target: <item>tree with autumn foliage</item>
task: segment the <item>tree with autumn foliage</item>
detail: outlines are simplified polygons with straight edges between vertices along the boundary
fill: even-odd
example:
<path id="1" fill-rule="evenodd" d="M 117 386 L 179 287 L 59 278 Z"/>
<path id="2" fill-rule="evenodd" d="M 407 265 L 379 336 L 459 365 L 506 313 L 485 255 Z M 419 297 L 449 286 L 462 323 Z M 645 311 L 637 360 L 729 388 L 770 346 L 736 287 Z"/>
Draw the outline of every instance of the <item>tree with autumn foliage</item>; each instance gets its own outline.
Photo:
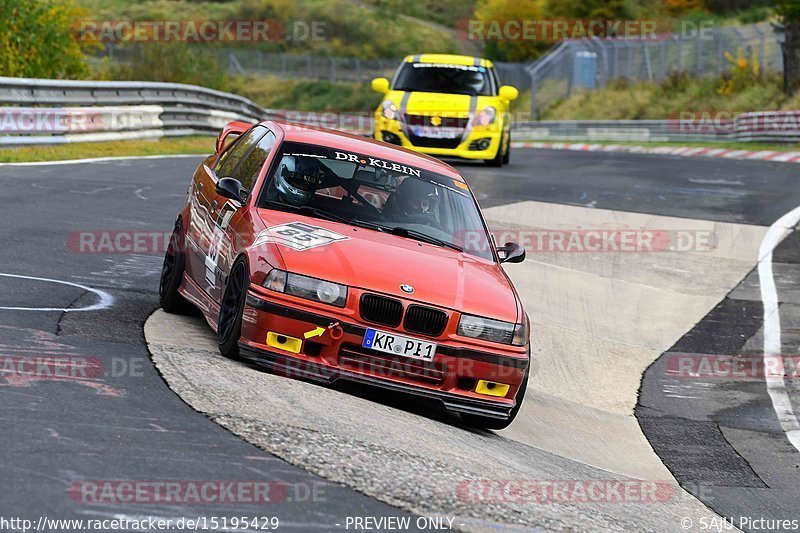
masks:
<path id="1" fill-rule="evenodd" d="M 507 39 L 503 37 L 492 37 L 489 30 L 491 25 L 502 24 L 507 21 L 540 20 L 544 18 L 544 0 L 479 0 L 475 9 L 475 19 L 482 24 L 485 29 L 483 33 L 488 35 L 483 43 L 486 55 L 504 61 L 528 61 L 537 57 L 551 45 L 535 40 L 525 39 Z"/>
<path id="2" fill-rule="evenodd" d="M 783 28 L 784 40 L 782 47 L 784 71 L 784 92 L 788 95 L 793 95 L 800 86 L 800 0 L 776 0 L 774 8 L 776 13 L 780 16 Z"/>
<path id="3" fill-rule="evenodd" d="M 73 24 L 82 14 L 67 0 L 0 0 L 0 75 L 15 77 L 76 78 L 85 77 L 89 71 L 81 43 L 77 42 L 73 34 Z"/>

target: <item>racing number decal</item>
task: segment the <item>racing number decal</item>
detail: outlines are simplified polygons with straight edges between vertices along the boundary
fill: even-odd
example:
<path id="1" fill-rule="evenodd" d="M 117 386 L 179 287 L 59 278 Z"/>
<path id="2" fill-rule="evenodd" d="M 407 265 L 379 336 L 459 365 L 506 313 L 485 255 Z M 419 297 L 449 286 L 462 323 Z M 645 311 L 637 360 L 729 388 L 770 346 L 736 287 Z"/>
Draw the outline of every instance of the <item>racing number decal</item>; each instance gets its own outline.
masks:
<path id="1" fill-rule="evenodd" d="M 224 231 L 220 226 L 215 226 L 213 235 L 209 247 L 209 251 L 205 259 L 205 265 L 206 269 L 205 276 L 207 282 L 213 286 L 216 282 L 216 272 L 219 256 L 222 248 L 224 236 Z"/>
<path id="2" fill-rule="evenodd" d="M 347 240 L 345 236 L 323 228 L 317 227 L 300 222 L 294 222 L 286 224 L 270 227 L 257 239 L 257 243 L 269 240 L 281 245 L 286 246 L 298 251 L 302 251 L 330 244 L 338 241 Z"/>
<path id="3" fill-rule="evenodd" d="M 219 257 L 225 242 L 225 231 L 236 209 L 232 203 L 226 202 L 220 211 L 220 215 L 215 222 L 213 234 L 209 244 L 209 249 L 204 261 L 206 269 L 205 274 L 206 281 L 212 286 L 216 284 L 216 273 L 219 261 Z"/>

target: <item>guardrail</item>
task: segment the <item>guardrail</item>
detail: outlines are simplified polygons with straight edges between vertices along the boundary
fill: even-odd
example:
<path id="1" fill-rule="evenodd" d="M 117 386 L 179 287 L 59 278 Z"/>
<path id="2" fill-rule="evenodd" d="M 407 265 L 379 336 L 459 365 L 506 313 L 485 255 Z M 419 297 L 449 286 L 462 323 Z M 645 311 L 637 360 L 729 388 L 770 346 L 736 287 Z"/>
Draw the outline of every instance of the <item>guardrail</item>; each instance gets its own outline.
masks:
<path id="1" fill-rule="evenodd" d="M 536 121 L 515 123 L 513 136 L 514 140 L 537 141 L 579 141 L 583 142 L 602 141 L 673 142 L 762 142 L 791 143 L 800 142 L 800 111 L 765 111 L 742 113 L 731 119 L 719 119 L 714 116 L 689 114 L 687 118 L 666 120 L 574 121 Z"/>
<path id="2" fill-rule="evenodd" d="M 45 144 L 200 134 L 216 134 L 224 124 L 232 120 L 259 121 L 272 116 L 275 112 L 263 108 L 243 97 L 202 87 L 185 84 L 150 82 L 81 81 L 14 78 L 0 77 L 0 104 L 10 107 L 0 107 L 0 144 L 7 145 L 31 144 Z"/>

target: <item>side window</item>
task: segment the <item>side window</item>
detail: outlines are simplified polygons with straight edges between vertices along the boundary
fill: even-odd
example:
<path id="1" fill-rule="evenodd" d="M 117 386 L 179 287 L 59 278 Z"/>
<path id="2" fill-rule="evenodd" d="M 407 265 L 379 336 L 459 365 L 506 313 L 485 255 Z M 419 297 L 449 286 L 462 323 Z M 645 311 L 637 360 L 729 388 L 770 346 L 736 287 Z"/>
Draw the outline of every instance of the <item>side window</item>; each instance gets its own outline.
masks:
<path id="1" fill-rule="evenodd" d="M 214 170 L 217 178 L 229 177 L 233 177 L 233 173 L 239 162 L 244 158 L 251 148 L 268 130 L 261 126 L 256 126 L 235 142 L 221 157 L 215 166 Z"/>
<path id="2" fill-rule="evenodd" d="M 260 171 L 270 152 L 275 145 L 276 137 L 271 131 L 267 131 L 267 133 L 257 142 L 243 158 L 231 176 L 239 180 L 246 189 L 251 190 L 256 179 Z"/>
<path id="3" fill-rule="evenodd" d="M 491 79 L 493 86 L 490 92 L 490 95 L 495 96 L 498 94 L 499 89 L 500 85 L 501 85 L 495 67 L 488 70 L 491 74 Z"/>

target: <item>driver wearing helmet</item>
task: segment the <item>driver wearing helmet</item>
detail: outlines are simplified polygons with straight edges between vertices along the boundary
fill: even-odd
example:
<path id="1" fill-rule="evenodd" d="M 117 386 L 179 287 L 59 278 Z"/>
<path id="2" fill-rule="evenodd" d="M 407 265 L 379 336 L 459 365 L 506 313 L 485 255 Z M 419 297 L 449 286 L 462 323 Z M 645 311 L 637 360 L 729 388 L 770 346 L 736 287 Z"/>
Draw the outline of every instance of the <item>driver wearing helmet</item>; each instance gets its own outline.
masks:
<path id="1" fill-rule="evenodd" d="M 435 209 L 438 199 L 434 185 L 427 182 L 407 176 L 399 185 L 387 202 L 384 211 L 384 217 L 401 222 L 407 222 L 429 224 L 434 223 Z"/>
<path id="2" fill-rule="evenodd" d="M 319 163 L 315 158 L 290 155 L 283 155 L 274 178 L 270 187 L 269 196 L 280 200 L 295 206 L 304 206 L 310 204 L 316 191 L 322 187 L 325 177 Z"/>

